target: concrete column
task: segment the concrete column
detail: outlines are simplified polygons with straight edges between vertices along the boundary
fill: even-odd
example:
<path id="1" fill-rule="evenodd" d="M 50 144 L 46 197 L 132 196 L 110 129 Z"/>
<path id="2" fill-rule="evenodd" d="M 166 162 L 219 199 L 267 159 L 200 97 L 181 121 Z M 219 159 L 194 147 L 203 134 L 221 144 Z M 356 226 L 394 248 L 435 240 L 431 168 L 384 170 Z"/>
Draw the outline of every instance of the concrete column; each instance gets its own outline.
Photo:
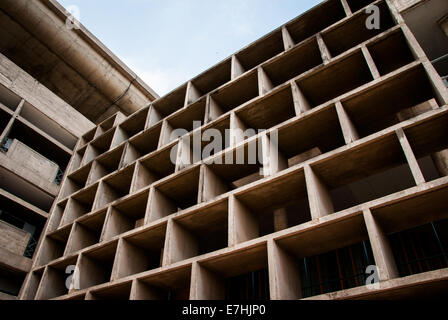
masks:
<path id="1" fill-rule="evenodd" d="M 367 63 L 371 73 L 374 79 L 376 79 L 380 78 L 380 74 L 372 57 L 367 47 L 363 46 L 362 47 L 362 52 L 365 59 Z"/>
<path id="2" fill-rule="evenodd" d="M 258 70 L 258 81 L 259 95 L 261 96 L 272 90 L 274 86 L 266 73 L 262 67 L 259 67 Z"/>
<path id="3" fill-rule="evenodd" d="M 278 246 L 276 242 L 272 239 L 268 239 L 268 268 L 269 272 L 270 294 L 272 300 L 294 300 L 302 298 L 301 289 L 301 282 L 298 264 L 297 260 L 290 254 Z"/>
<path id="4" fill-rule="evenodd" d="M 311 106 L 302 92 L 295 81 L 291 81 L 291 86 L 293 98 L 296 115 L 298 116 L 310 110 Z"/>
<path id="5" fill-rule="evenodd" d="M 379 271 L 379 275 L 380 281 L 385 281 L 396 278 L 399 276 L 396 266 L 393 254 L 388 240 L 386 234 L 382 231 L 381 227 L 377 222 L 369 209 L 363 211 L 364 218 L 369 236 L 370 242 L 374 256 L 375 261 Z"/>
<path id="6" fill-rule="evenodd" d="M 395 131 L 398 137 L 404 153 L 412 173 L 415 181 L 417 185 L 425 183 L 425 179 L 422 173 L 417 160 L 415 156 L 404 132 L 401 128 Z"/>
<path id="7" fill-rule="evenodd" d="M 235 55 L 232 55 L 231 66 L 231 80 L 232 80 L 238 77 L 244 73 L 245 71 L 243 67 L 238 59 Z"/>
<path id="8" fill-rule="evenodd" d="M 351 9 L 349 5 L 346 0 L 341 0 L 341 2 L 343 6 L 345 12 L 348 18 L 349 17 L 353 15 L 353 14 Z"/>
<path id="9" fill-rule="evenodd" d="M 305 165 L 304 169 L 308 193 L 308 195 L 312 220 L 317 219 L 333 213 L 334 209 L 330 194 L 324 184 L 309 165 Z"/>
<path id="10" fill-rule="evenodd" d="M 229 247 L 258 237 L 259 235 L 259 227 L 258 222 L 254 214 L 247 209 L 234 195 L 231 195 L 229 199 Z"/>
<path id="11" fill-rule="evenodd" d="M 340 101 L 336 102 L 336 109 L 338 116 L 340 124 L 344 137 L 346 144 L 349 144 L 359 139 L 360 138 L 358 133 L 355 127 L 344 108 Z"/>
<path id="12" fill-rule="evenodd" d="M 225 284 L 223 280 L 216 274 L 202 266 L 198 263 L 194 262 L 192 266 L 192 273 L 190 289 L 190 300 L 225 300 Z"/>
<path id="13" fill-rule="evenodd" d="M 332 57 L 332 56 L 322 37 L 323 36 L 319 33 L 316 35 L 318 43 L 322 58 L 324 64 L 328 64 Z"/>
<path id="14" fill-rule="evenodd" d="M 287 26 L 283 26 L 282 29 L 282 34 L 285 51 L 287 51 L 294 47 L 295 43 L 289 32 L 286 27 Z"/>

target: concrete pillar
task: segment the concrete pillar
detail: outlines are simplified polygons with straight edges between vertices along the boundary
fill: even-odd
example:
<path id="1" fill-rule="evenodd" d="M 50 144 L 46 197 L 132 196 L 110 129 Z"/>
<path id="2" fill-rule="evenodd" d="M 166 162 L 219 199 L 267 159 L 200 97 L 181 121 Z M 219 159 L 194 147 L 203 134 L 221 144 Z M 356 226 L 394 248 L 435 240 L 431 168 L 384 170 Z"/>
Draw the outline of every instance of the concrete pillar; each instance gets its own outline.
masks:
<path id="1" fill-rule="evenodd" d="M 297 259 L 277 245 L 277 243 L 272 239 L 268 239 L 268 265 L 269 271 L 270 293 L 272 300 L 293 300 L 302 298 L 301 289 L 301 283 L 298 263 Z"/>
<path id="2" fill-rule="evenodd" d="M 375 261 L 378 268 L 380 281 L 385 281 L 396 278 L 399 276 L 396 266 L 393 254 L 388 240 L 386 235 L 381 228 L 381 227 L 375 219 L 369 209 L 363 211 L 364 218 L 369 236 L 370 242 L 374 256 Z"/>
<path id="3" fill-rule="evenodd" d="M 403 151 L 405 155 L 413 176 L 415 181 L 417 185 L 425 183 L 425 179 L 419 165 L 405 134 L 402 128 L 399 129 L 395 131 L 402 147 Z"/>
<path id="4" fill-rule="evenodd" d="M 286 27 L 287 26 L 283 26 L 282 29 L 282 34 L 285 51 L 287 51 L 294 47 L 295 43 L 289 32 Z"/>
<path id="5" fill-rule="evenodd" d="M 333 213 L 334 209 L 330 194 L 324 184 L 309 165 L 305 165 L 304 169 L 308 193 L 308 195 L 312 220 L 317 219 Z"/>
<path id="6" fill-rule="evenodd" d="M 337 103 L 336 101 L 336 109 L 340 123 L 341 128 L 343 133 L 346 144 L 349 144 L 359 139 L 359 135 L 355 127 L 341 103 L 339 100 Z"/>

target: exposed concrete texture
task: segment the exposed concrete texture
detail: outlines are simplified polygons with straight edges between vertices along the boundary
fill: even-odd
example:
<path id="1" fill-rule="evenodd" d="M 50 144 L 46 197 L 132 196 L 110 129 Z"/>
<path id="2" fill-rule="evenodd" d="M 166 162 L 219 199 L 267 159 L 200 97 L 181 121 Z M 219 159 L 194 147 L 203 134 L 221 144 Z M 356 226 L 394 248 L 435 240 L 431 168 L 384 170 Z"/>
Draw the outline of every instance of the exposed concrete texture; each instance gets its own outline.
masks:
<path id="1" fill-rule="evenodd" d="M 0 153 L 0 166 L 11 172 L 16 175 L 21 177 L 33 185 L 38 188 L 43 192 L 48 194 L 52 196 L 56 196 L 59 191 L 59 186 L 52 181 L 48 181 L 48 179 L 43 179 L 40 173 L 36 172 L 27 166 L 23 166 L 19 164 L 14 160 Z M 9 184 L 8 181 L 3 181 L 4 184 Z M 3 179 L 7 178 L 2 173 Z M 14 183 L 11 180 L 10 183 Z"/>
<path id="2" fill-rule="evenodd" d="M 156 93 L 150 88 L 129 69 L 97 39 L 83 27 L 73 30 L 66 27 L 67 13 L 63 7 L 53 0 L 33 1 L 17 1 L 1 1 L 1 25 L 2 51 L 15 62 L 20 65 L 35 78 L 92 121 L 97 122 L 120 110 L 129 115 L 158 97 Z"/>
<path id="3" fill-rule="evenodd" d="M 23 255 L 31 236 L 30 234 L 7 223 L 0 221 L 0 246 L 9 251 L 15 254 L 19 255 Z"/>
<path id="4" fill-rule="evenodd" d="M 1 265 L 9 269 L 23 273 L 26 273 L 30 271 L 32 264 L 32 260 L 21 255 L 16 254 L 2 247 L 0 247 L 0 265 Z"/>
<path id="5" fill-rule="evenodd" d="M 26 145 L 15 139 L 12 143 L 10 148 L 8 149 L 7 156 L 19 166 L 25 167 L 49 182 L 53 182 L 57 173 L 58 169 L 58 165 L 51 161 L 47 159 L 35 151 L 30 148 Z"/>
<path id="6" fill-rule="evenodd" d="M 442 223 L 448 216 L 448 178 L 439 172 L 431 156 L 446 149 L 448 115 L 447 92 L 423 51 L 390 1 L 378 1 L 383 20 L 381 30 L 363 30 L 366 16 L 363 8 L 370 1 L 328 0 L 259 40 L 158 100 L 152 105 L 120 123 L 118 117 L 106 119 L 94 130 L 85 134 L 76 149 L 34 261 L 31 275 L 26 282 L 20 298 L 51 299 L 233 299 L 370 298 L 400 295 L 417 298 L 425 288 L 446 293 L 446 265 L 421 268 L 417 272 L 403 270 L 393 237 L 416 227 L 430 227 L 429 223 Z M 193 158 L 188 138 L 195 138 L 207 128 L 221 134 L 230 129 L 240 129 L 207 159 Z M 61 270 L 76 263 L 81 280 L 81 290 L 66 289 Z M 372 291 L 366 288 L 363 271 L 373 264 L 380 269 L 379 287 Z M 169 136 L 174 129 L 184 129 L 188 134 L 176 139 Z M 241 133 L 248 128 L 268 130 L 251 136 Z M 244 163 L 218 161 L 233 159 L 242 151 Z M 250 149 L 259 156 L 254 164 L 247 161 Z M 199 129 L 192 126 L 193 120 L 205 121 Z M 199 152 L 209 147 L 202 142 Z M 418 288 L 419 294 L 406 288 Z"/>
<path id="7" fill-rule="evenodd" d="M 64 129 L 71 133 L 73 136 L 78 137 L 94 127 L 94 124 L 71 106 L 31 76 L 2 54 L 0 54 L 0 83 L 14 92 L 19 96 L 26 100 L 46 116 L 51 119 Z"/>

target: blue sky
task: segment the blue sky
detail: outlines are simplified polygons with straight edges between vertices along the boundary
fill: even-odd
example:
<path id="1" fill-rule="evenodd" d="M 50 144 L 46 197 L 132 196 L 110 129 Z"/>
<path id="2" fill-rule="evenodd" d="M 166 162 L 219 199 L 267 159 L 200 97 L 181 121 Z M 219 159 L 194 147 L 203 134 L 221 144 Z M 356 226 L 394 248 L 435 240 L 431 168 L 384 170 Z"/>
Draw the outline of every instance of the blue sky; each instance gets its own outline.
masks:
<path id="1" fill-rule="evenodd" d="M 163 95 L 262 36 L 317 4 L 320 0 L 163 0 L 58 0 L 66 8 L 74 5 L 79 8 L 81 22 L 98 38 L 160 95 Z"/>

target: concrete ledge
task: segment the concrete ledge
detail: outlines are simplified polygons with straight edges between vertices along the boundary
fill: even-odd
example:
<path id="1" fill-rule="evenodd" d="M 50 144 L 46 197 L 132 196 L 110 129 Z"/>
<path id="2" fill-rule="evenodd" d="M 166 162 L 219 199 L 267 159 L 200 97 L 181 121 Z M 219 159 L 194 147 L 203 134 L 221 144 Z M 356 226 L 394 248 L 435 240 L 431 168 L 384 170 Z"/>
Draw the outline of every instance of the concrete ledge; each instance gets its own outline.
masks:
<path id="1" fill-rule="evenodd" d="M 0 265 L 18 272 L 28 273 L 31 269 L 32 264 L 32 260 L 23 256 L 18 255 L 11 252 L 1 247 L 0 248 Z"/>
<path id="2" fill-rule="evenodd" d="M 3 154 L 0 154 L 0 165 L 9 171 L 21 177 L 44 192 L 54 197 L 58 194 L 59 190 L 59 186 L 51 182 L 46 181 L 45 179 L 27 168 L 20 165 L 19 164 Z"/>

